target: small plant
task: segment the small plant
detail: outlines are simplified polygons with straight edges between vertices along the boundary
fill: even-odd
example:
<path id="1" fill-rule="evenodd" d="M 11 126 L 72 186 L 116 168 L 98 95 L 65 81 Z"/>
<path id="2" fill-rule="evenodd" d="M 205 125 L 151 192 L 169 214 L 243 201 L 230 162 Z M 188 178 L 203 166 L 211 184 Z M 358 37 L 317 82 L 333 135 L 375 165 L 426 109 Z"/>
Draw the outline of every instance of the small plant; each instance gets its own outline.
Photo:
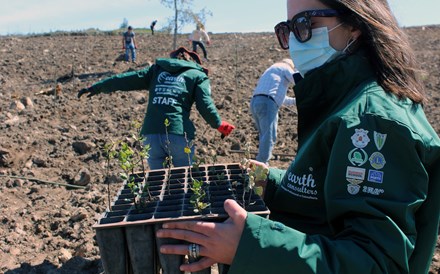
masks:
<path id="1" fill-rule="evenodd" d="M 216 175 L 218 181 L 223 181 L 226 177 L 225 173 L 223 172 L 221 173 Z"/>
<path id="2" fill-rule="evenodd" d="M 145 156 L 145 151 L 140 152 L 136 153 L 136 151 L 129 146 L 126 142 L 121 142 L 120 146 L 120 150 L 118 155 L 118 159 L 121 167 L 123 171 L 120 176 L 123 180 L 127 180 L 127 185 L 131 191 L 134 196 L 134 203 L 137 208 L 143 208 L 146 204 L 147 201 L 152 201 L 153 199 L 149 190 L 147 183 L 143 184 L 143 182 L 136 182 L 135 173 L 136 168 L 143 160 L 142 156 Z M 149 147 L 144 148 L 149 150 Z"/>
<path id="3" fill-rule="evenodd" d="M 134 141 L 134 148 L 136 148 L 135 153 L 139 159 L 139 161 L 142 167 L 143 174 L 145 174 L 146 170 L 145 165 L 145 159 L 148 159 L 149 155 L 150 145 L 144 145 L 145 139 L 146 138 L 142 137 L 140 133 L 142 124 L 138 121 L 136 120 L 132 122 L 132 126 L 134 129 L 136 133 L 132 133 L 132 138 Z"/>
<path id="4" fill-rule="evenodd" d="M 199 172 L 200 170 L 200 166 L 206 163 L 205 159 L 204 158 L 200 158 L 195 155 L 193 157 L 192 166 L 192 170 L 197 171 L 195 172 Z"/>
<path id="5" fill-rule="evenodd" d="M 203 181 L 201 180 L 194 179 L 192 175 L 191 161 L 191 157 L 190 156 L 192 151 L 191 148 L 192 144 L 188 141 L 186 131 L 184 135 L 186 141 L 186 145 L 184 149 L 184 153 L 187 154 L 188 158 L 188 164 L 190 173 L 191 187 L 190 187 L 193 192 L 192 196 L 190 198 L 190 203 L 193 204 L 195 213 L 202 213 L 202 210 L 208 207 L 211 204 L 203 202 L 206 195 L 207 195 L 203 185 Z M 209 196 L 208 199 L 209 201 Z"/>
<path id="6" fill-rule="evenodd" d="M 212 175 L 215 175 L 217 180 L 215 180 L 213 181 L 215 185 L 217 188 L 218 190 L 219 184 L 218 186 L 218 181 L 220 181 L 224 179 L 225 178 L 225 174 L 224 172 L 220 173 L 218 173 L 215 167 L 217 160 L 217 155 L 215 154 L 211 156 L 212 164 L 208 169 L 208 171 L 210 171 Z"/>
<path id="7" fill-rule="evenodd" d="M 164 162 L 163 163 L 163 167 L 165 168 L 167 167 L 168 168 L 166 184 L 167 184 L 167 191 L 169 196 L 170 194 L 170 185 L 171 169 L 173 166 L 173 158 L 171 154 L 170 145 L 171 143 L 169 139 L 168 128 L 170 125 L 170 123 L 168 119 L 166 118 L 164 121 L 166 137 L 166 144 L 165 144 L 167 151 L 168 156 L 166 157 Z"/>
<path id="8" fill-rule="evenodd" d="M 171 143 L 169 139 L 168 127 L 170 126 L 170 123 L 167 117 L 164 121 L 166 137 L 166 145 L 168 156 L 165 160 L 163 164 L 164 168 L 167 167 L 171 168 L 173 165 L 171 153 L 170 146 Z"/>
<path id="9" fill-rule="evenodd" d="M 186 131 L 184 134 L 184 137 L 186 141 L 186 145 L 184 149 L 184 153 L 186 154 L 188 158 L 188 162 L 190 173 L 191 181 L 193 178 L 192 174 L 191 161 L 191 156 L 192 148 L 191 150 L 192 144 L 188 141 Z"/>
<path id="10" fill-rule="evenodd" d="M 117 154 L 120 166 L 123 171 L 119 174 L 122 179 L 127 181 L 127 185 L 134 196 L 133 200 L 136 208 L 141 208 L 145 207 L 146 203 L 153 200 L 150 192 L 148 183 L 140 182 L 136 182 L 135 170 L 141 167 L 144 175 L 146 172 L 144 161 L 149 155 L 150 145 L 143 145 L 145 139 L 140 134 L 141 123 L 134 121 L 131 126 L 136 130 L 136 134 L 131 134 L 134 141 L 132 148 L 127 142 L 120 142 L 119 146 L 119 150 Z"/>
<path id="11" fill-rule="evenodd" d="M 134 195 L 134 201 L 135 207 L 136 209 L 140 209 L 145 208 L 147 204 L 149 201 L 153 201 L 153 199 L 149 191 L 149 187 L 148 183 L 143 184 L 138 182 L 138 183 L 133 180 L 127 184 L 130 189 L 132 194 Z"/>
<path id="12" fill-rule="evenodd" d="M 245 158 L 242 159 L 240 163 L 241 165 L 243 181 L 244 181 L 243 185 L 242 206 L 245 207 L 246 205 L 245 196 L 248 192 L 249 196 L 248 206 L 250 203 L 251 197 L 253 192 L 262 197 L 263 191 L 262 186 L 256 187 L 256 182 L 263 181 L 267 180 L 267 176 L 269 171 L 268 169 L 259 165 L 253 164 L 250 160 L 250 144 L 246 142 L 245 147 Z"/>
<path id="13" fill-rule="evenodd" d="M 195 213 L 203 213 L 201 212 L 211 204 L 204 202 L 204 199 L 206 195 L 206 193 L 203 186 L 203 181 L 195 179 L 192 179 L 192 182 L 191 189 L 193 192 L 193 194 L 190 199 L 190 203 L 193 204 Z"/>

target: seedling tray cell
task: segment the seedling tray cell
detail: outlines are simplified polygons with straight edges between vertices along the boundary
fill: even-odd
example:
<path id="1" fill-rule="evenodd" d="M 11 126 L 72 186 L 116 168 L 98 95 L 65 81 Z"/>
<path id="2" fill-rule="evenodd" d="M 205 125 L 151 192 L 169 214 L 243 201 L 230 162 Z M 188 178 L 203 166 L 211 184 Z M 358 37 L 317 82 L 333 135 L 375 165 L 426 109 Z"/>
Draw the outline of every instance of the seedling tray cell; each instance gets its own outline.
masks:
<path id="1" fill-rule="evenodd" d="M 266 217 L 270 212 L 261 197 L 253 193 L 243 193 L 247 175 L 245 171 L 240 168 L 239 164 L 204 165 L 197 167 L 183 167 L 148 171 L 144 174 L 136 173 L 124 183 L 111 205 L 111 210 L 105 212 L 94 226 L 95 229 L 102 229 L 114 227 L 121 227 L 146 224 L 162 223 L 167 221 L 194 220 L 200 219 L 218 221 L 228 217 L 223 207 L 224 201 L 228 199 L 234 199 L 249 212 Z M 151 198 L 147 197 L 144 203 L 136 205 L 134 199 L 135 195 L 131 191 L 127 184 L 133 179 L 138 183 L 149 186 Z M 205 194 L 201 201 L 207 206 L 201 212 L 195 211 L 193 184 L 194 179 L 201 181 Z"/>

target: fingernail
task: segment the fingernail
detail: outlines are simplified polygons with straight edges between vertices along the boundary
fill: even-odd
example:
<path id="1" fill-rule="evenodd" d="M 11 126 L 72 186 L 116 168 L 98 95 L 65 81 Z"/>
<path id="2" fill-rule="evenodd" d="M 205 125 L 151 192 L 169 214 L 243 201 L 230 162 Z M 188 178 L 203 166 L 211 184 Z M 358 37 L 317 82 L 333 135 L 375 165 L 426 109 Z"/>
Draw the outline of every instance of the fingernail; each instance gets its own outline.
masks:
<path id="1" fill-rule="evenodd" d="M 159 237 L 163 236 L 162 235 L 162 232 L 158 231 L 157 233 L 156 231 L 156 236 Z"/>
<path id="2" fill-rule="evenodd" d="M 164 228 L 168 228 L 169 227 L 167 223 L 165 223 L 161 226 Z"/>

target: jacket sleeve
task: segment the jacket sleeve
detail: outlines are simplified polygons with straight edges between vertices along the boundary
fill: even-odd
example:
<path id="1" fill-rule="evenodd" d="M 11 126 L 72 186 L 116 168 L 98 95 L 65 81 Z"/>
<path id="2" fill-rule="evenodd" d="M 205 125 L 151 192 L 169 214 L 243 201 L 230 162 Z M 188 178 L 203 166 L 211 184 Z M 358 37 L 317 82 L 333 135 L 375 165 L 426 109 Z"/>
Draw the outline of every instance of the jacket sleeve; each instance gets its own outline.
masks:
<path id="1" fill-rule="evenodd" d="M 286 68 L 284 71 L 284 77 L 285 77 L 287 81 L 287 85 L 292 84 L 293 84 L 294 87 L 296 83 L 295 82 L 293 75 L 295 72 L 296 71 L 289 66 L 286 66 Z M 282 103 L 283 106 L 291 106 L 296 105 L 296 98 L 292 97 L 286 96 L 285 97 Z"/>
<path id="2" fill-rule="evenodd" d="M 266 205 L 270 208 L 271 202 L 273 201 L 274 197 L 279 185 L 281 182 L 287 170 L 283 170 L 275 168 L 269 168 L 269 173 L 268 175 L 266 187 L 264 195 L 264 201 Z"/>
<path id="3" fill-rule="evenodd" d="M 210 40 L 209 36 L 206 31 L 202 31 L 201 33 L 202 33 L 203 38 L 206 42 L 210 42 Z"/>
<path id="4" fill-rule="evenodd" d="M 288 96 L 287 95 L 284 99 L 284 100 L 282 104 L 284 106 L 292 106 L 296 105 L 296 98 Z"/>
<path id="5" fill-rule="evenodd" d="M 287 82 L 294 85 L 296 84 L 293 76 L 297 71 L 293 69 L 289 66 L 285 66 L 287 67 L 284 71 L 284 77 L 286 78 Z"/>
<path id="6" fill-rule="evenodd" d="M 116 91 L 124 91 L 143 90 L 148 89 L 151 76 L 150 69 L 146 68 L 141 70 L 137 71 L 128 72 L 120 74 L 107 78 L 96 83 L 92 85 L 92 89 L 99 93 L 110 93 Z"/>
<path id="7" fill-rule="evenodd" d="M 221 124 L 221 120 L 211 96 L 211 90 L 209 78 L 206 75 L 199 80 L 200 82 L 196 85 L 195 90 L 195 99 L 196 107 L 199 112 L 205 121 L 213 128 L 217 129 Z"/>
<path id="8" fill-rule="evenodd" d="M 424 154 L 424 142 L 415 140 L 417 133 L 391 121 L 385 122 L 369 117 L 354 125 L 340 124 L 331 135 L 323 135 L 321 142 L 332 142 L 329 154 L 327 174 L 324 181 L 325 203 L 322 214 L 325 214 L 329 230 L 327 234 L 319 233 L 307 234 L 279 223 L 249 213 L 245 225 L 229 274 L 242 273 L 299 273 L 303 274 L 314 273 L 336 273 L 340 274 L 357 273 L 373 274 L 392 273 L 410 273 L 409 261 L 412 255 L 417 237 L 416 220 L 416 213 L 426 199 L 429 177 L 423 164 Z M 356 129 L 367 129 L 371 139 L 366 148 L 353 146 L 352 139 Z M 357 192 L 350 188 L 346 178 L 352 177 L 361 180 L 364 174 L 366 179 L 360 184 Z M 358 168 L 348 169 L 350 155 L 357 158 Z M 374 141 L 372 136 L 374 132 L 387 134 L 386 140 L 383 135 Z M 350 177 L 347 170 L 355 170 L 359 173 Z M 432 222 L 439 220 L 436 214 Z M 369 156 L 363 155 L 362 148 Z M 309 214 L 305 208 L 304 214 Z M 357 155 L 351 151 L 361 153 Z"/>

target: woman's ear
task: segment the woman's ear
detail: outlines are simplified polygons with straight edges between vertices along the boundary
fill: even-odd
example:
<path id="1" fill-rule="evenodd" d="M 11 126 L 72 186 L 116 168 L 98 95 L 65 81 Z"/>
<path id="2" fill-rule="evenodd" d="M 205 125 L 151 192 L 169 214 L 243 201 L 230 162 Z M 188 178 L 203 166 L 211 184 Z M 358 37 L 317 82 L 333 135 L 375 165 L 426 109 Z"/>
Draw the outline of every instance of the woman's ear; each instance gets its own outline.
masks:
<path id="1" fill-rule="evenodd" d="M 350 26 L 351 38 L 352 39 L 358 40 L 358 39 L 362 34 L 361 30 L 352 26 Z"/>

